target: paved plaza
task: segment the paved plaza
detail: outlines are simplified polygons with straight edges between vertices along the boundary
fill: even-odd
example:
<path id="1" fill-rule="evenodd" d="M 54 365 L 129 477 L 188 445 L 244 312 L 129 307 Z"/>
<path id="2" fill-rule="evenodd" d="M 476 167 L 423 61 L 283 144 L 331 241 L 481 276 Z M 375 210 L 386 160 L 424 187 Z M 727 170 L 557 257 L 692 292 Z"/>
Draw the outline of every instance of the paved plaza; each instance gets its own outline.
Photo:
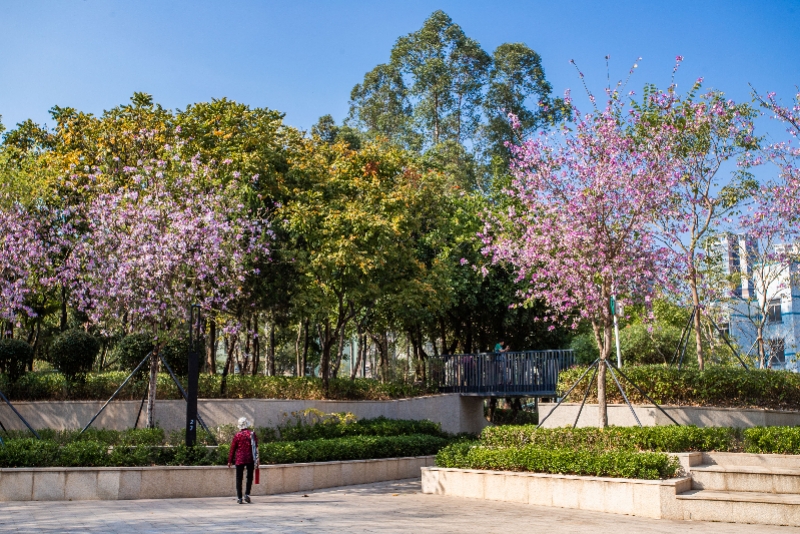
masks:
<path id="1" fill-rule="evenodd" d="M 773 533 L 796 531 L 790 527 L 657 520 L 592 512 L 421 494 L 418 479 L 320 490 L 306 494 L 298 493 L 258 498 L 252 505 L 237 505 L 233 498 L 116 501 L 44 502 L 16 502 L 0 504 L 0 531 L 37 533 L 64 532 L 130 533 L 182 532 L 268 532 L 291 533 L 317 532 L 458 533 L 498 533 L 545 532 L 549 534 L 578 532 L 695 533 Z"/>

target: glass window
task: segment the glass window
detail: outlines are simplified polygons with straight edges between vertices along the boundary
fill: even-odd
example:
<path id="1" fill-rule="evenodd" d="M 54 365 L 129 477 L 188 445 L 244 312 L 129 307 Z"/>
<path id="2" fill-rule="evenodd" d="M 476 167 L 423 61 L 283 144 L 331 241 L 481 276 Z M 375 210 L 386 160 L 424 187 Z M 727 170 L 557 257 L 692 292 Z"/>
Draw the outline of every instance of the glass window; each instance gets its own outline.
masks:
<path id="1" fill-rule="evenodd" d="M 774 299 L 769 302 L 767 313 L 767 323 L 773 324 L 774 323 L 782 323 L 781 299 Z"/>

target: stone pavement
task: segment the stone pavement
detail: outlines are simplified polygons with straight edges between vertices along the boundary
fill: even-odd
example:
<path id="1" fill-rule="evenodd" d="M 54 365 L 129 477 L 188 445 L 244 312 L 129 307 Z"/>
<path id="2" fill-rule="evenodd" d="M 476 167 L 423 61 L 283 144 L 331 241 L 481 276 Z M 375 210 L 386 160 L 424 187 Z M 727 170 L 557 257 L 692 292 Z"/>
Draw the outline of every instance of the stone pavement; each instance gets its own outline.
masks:
<path id="1" fill-rule="evenodd" d="M 252 505 L 236 505 L 235 499 L 223 498 L 117 501 L 39 502 L 18 502 L 0 503 L 0 532 L 28 532 L 37 534 L 55 532 L 139 533 L 151 532 L 224 532 L 228 533 L 261 532 L 296 533 L 314 532 L 461 533 L 496 533 L 541 532 L 552 534 L 572 532 L 655 533 L 783 533 L 796 530 L 788 527 L 658 520 L 592 512 L 421 494 L 418 479 L 320 490 L 306 494 L 300 493 L 260 497 Z"/>

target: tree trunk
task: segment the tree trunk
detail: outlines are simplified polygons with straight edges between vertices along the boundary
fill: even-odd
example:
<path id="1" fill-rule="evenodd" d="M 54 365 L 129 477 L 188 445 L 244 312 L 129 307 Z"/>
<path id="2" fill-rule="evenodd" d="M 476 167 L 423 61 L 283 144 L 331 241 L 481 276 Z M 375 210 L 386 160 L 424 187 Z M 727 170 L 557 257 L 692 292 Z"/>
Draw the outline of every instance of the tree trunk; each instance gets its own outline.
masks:
<path id="1" fill-rule="evenodd" d="M 698 364 L 700 371 L 704 370 L 704 358 L 702 342 L 701 319 L 700 301 L 697 286 L 697 274 L 696 269 L 693 264 L 690 268 L 690 281 L 693 305 L 696 311 L 694 315 L 694 324 L 696 347 Z"/>
<path id="2" fill-rule="evenodd" d="M 298 325 L 298 329 L 295 344 L 295 376 L 299 377 L 303 376 L 304 372 L 304 368 L 301 363 L 301 352 L 300 347 L 303 331 L 304 324 L 302 320 Z"/>
<path id="3" fill-rule="evenodd" d="M 599 426 L 603 428 L 608 426 L 607 398 L 606 387 L 606 362 L 611 352 L 612 320 L 610 316 L 603 318 L 603 324 L 599 324 L 595 322 L 592 324 L 595 336 L 600 352 L 600 359 L 597 377 L 598 397 L 598 414 Z"/>
<path id="4" fill-rule="evenodd" d="M 320 363 L 320 375 L 322 379 L 324 395 L 327 397 L 329 392 L 330 364 L 330 355 L 333 342 L 336 338 L 335 335 L 331 335 L 330 320 L 326 319 L 324 322 L 324 327 L 318 324 L 318 332 L 320 340 L 322 344 L 322 351 Z"/>
<path id="5" fill-rule="evenodd" d="M 260 341 L 258 323 L 258 314 L 256 314 L 254 318 L 253 346 L 253 354 L 251 374 L 252 376 L 256 376 L 258 372 L 258 368 L 260 363 Z"/>
<path id="6" fill-rule="evenodd" d="M 229 373 L 230 369 L 233 364 L 234 351 L 238 337 L 239 336 L 228 336 L 228 345 L 227 350 L 226 361 L 225 365 L 223 369 L 222 378 L 220 384 L 220 394 L 223 395 L 226 393 L 227 381 L 227 377 Z"/>
<path id="7" fill-rule="evenodd" d="M 362 361 L 362 346 L 361 337 L 360 333 L 357 337 L 358 341 L 357 354 L 355 358 L 353 356 L 353 349 L 351 344 L 351 360 L 350 379 L 354 380 L 357 375 L 359 369 Z"/>
<path id="8" fill-rule="evenodd" d="M 61 286 L 61 307 L 60 324 L 59 326 L 60 332 L 64 332 L 67 328 L 67 290 L 65 286 Z"/>
<path id="9" fill-rule="evenodd" d="M 208 374 L 212 375 L 216 374 L 216 356 L 217 334 L 216 321 L 212 319 L 209 325 L 209 330 L 208 341 L 206 349 L 206 365 Z"/>
<path id="10" fill-rule="evenodd" d="M 265 363 L 266 371 L 269 376 L 275 376 L 276 372 L 275 359 L 275 333 L 276 325 L 274 320 L 270 322 L 269 335 L 269 342 L 266 360 Z"/>
<path id="11" fill-rule="evenodd" d="M 343 357 L 344 343 L 346 325 L 343 325 L 337 336 L 338 340 L 336 358 L 333 366 L 332 377 L 334 378 L 338 378 L 338 376 Z"/>
<path id="12" fill-rule="evenodd" d="M 148 391 L 146 418 L 146 428 L 155 428 L 154 408 L 156 399 L 157 389 L 157 380 L 159 365 L 159 359 L 158 355 L 160 348 L 158 344 L 151 354 Z"/>
<path id="13" fill-rule="evenodd" d="M 247 371 L 252 358 L 251 347 L 251 343 L 252 339 L 251 334 L 251 327 L 252 317 L 249 316 L 246 323 L 245 334 L 245 342 L 244 353 L 242 357 L 242 364 L 240 367 L 240 373 L 243 375 L 247 374 Z"/>
<path id="14" fill-rule="evenodd" d="M 304 345 L 301 362 L 301 376 L 305 376 L 307 365 L 307 359 L 310 339 L 309 330 L 309 322 L 310 321 L 306 320 L 304 326 Z"/>

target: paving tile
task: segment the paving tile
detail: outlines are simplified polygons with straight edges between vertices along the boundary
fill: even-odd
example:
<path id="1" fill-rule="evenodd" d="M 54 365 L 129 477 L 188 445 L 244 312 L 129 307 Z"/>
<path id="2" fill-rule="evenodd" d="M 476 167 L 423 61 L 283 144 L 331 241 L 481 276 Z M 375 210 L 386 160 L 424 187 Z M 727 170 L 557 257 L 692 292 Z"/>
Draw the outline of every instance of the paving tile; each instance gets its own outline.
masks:
<path id="1" fill-rule="evenodd" d="M 764 534 L 789 532 L 789 527 L 780 527 L 684 521 L 668 521 L 539 506 L 421 494 L 419 479 L 345 487 L 255 498 L 252 505 L 237 505 L 233 498 L 174 499 L 131 501 L 15 502 L 0 503 L 0 532 L 27 533 L 76 532 L 142 534 L 152 532 L 274 532 L 284 534 L 315 534 L 323 532 L 435 533 L 494 533 L 546 531 L 553 534 L 590 531 L 619 534 L 629 532 L 648 534 L 681 532 L 690 533 L 751 534 L 756 531 Z"/>

